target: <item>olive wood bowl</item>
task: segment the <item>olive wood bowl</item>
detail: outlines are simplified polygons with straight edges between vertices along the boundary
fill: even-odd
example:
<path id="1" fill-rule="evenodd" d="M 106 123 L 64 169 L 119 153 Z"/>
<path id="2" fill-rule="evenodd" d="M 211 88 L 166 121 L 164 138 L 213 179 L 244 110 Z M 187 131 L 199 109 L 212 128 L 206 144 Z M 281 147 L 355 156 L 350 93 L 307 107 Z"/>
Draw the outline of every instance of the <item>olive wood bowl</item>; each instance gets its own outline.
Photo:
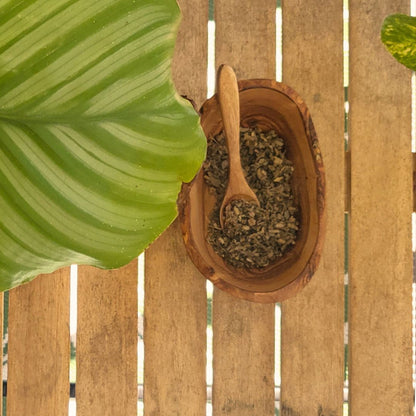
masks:
<path id="1" fill-rule="evenodd" d="M 209 217 L 215 203 L 215 196 L 209 192 L 203 178 L 202 168 L 192 182 L 183 185 L 178 200 L 179 217 L 184 241 L 188 254 L 198 270 L 216 286 L 236 297 L 262 303 L 278 302 L 293 296 L 307 284 L 317 268 L 323 244 L 324 232 L 325 182 L 323 164 L 317 138 L 310 114 L 304 102 L 296 92 L 285 84 L 265 79 L 239 80 L 240 112 L 240 124 L 244 127 L 257 127 L 264 131 L 273 129 L 285 140 L 288 158 L 294 165 L 292 184 L 295 201 L 299 208 L 299 219 L 300 225 L 295 245 L 272 264 L 260 269 L 238 269 L 226 264 L 221 257 L 216 254 L 206 239 Z M 217 96 L 215 95 L 204 103 L 200 111 L 201 124 L 208 141 L 223 130 L 221 114 Z"/>

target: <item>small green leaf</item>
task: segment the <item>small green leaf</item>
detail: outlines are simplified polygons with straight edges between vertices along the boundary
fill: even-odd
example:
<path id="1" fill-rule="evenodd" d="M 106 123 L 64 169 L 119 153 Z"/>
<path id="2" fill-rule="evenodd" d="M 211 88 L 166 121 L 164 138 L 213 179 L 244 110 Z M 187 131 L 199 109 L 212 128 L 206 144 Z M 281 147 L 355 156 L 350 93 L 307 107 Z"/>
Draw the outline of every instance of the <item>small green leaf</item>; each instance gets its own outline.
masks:
<path id="1" fill-rule="evenodd" d="M 130 261 L 148 246 L 176 217 L 176 200 L 182 181 L 191 181 L 204 159 L 206 142 L 197 114 L 189 103 L 176 94 L 171 77 L 171 62 L 180 15 L 176 0 L 0 0 L 0 290 L 4 290 L 71 263 L 88 264 L 106 268 L 118 267 Z"/>
<path id="2" fill-rule="evenodd" d="M 384 20 L 381 31 L 381 37 L 382 41 L 388 50 L 397 61 L 409 68 L 416 71 L 416 17 L 412 17 L 404 14 L 394 14 L 389 16 Z"/>

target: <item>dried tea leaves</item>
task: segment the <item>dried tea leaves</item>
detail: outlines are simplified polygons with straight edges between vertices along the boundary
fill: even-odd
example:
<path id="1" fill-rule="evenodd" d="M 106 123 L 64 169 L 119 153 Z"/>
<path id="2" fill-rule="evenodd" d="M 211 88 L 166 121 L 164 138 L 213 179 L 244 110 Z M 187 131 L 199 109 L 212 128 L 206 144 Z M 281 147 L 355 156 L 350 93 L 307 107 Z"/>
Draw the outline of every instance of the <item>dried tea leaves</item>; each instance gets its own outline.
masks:
<path id="1" fill-rule="evenodd" d="M 253 203 L 236 199 L 226 206 L 224 228 L 220 227 L 219 214 L 220 206 L 223 199 L 228 181 L 228 163 L 227 150 L 223 132 L 208 141 L 207 157 L 204 163 L 204 179 L 210 190 L 216 197 L 216 204 L 211 214 L 207 238 L 216 253 L 222 257 L 227 263 L 237 268 L 257 269 L 265 267 L 276 260 L 295 244 L 299 224 L 298 217 L 298 209 L 295 204 L 291 184 L 293 165 L 286 157 L 285 142 L 274 131 L 262 132 L 257 129 L 240 128 L 240 152 L 242 166 L 248 183 L 256 194 L 260 203 L 260 207 Z"/>

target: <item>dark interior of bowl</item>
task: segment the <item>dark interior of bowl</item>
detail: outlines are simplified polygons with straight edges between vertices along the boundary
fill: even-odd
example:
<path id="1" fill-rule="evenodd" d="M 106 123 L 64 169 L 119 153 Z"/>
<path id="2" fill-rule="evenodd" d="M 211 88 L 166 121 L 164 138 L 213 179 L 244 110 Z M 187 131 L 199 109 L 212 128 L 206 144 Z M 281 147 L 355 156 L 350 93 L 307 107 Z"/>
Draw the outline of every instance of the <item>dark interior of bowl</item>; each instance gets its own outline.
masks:
<path id="1" fill-rule="evenodd" d="M 248 80 L 239 82 L 240 99 L 241 127 L 257 127 L 264 131 L 274 129 L 286 142 L 287 156 L 294 164 L 292 183 L 295 199 L 300 211 L 300 227 L 294 247 L 272 264 L 262 269 L 237 269 L 225 263 L 221 257 L 216 254 L 206 239 L 209 217 L 215 201 L 204 182 L 202 169 L 191 184 L 184 185 L 179 201 L 180 217 L 184 238 L 190 257 L 199 270 L 217 286 L 237 297 L 260 302 L 276 302 L 292 296 L 308 282 L 316 269 L 319 260 L 323 237 L 324 189 L 324 178 L 322 160 L 312 122 L 305 104 L 295 92 L 283 84 L 268 80 Z M 204 104 L 201 110 L 201 123 L 208 141 L 222 130 L 222 120 L 216 95 Z"/>

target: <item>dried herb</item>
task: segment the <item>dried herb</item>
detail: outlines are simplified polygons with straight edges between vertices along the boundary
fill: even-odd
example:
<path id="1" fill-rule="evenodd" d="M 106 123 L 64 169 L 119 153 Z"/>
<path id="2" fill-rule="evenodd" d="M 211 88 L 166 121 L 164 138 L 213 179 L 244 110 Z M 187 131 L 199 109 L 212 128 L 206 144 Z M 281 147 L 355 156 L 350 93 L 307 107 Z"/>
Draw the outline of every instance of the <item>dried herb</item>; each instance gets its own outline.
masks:
<path id="1" fill-rule="evenodd" d="M 299 227 L 298 208 L 295 203 L 291 183 L 292 174 L 294 169 L 291 161 L 287 159 L 284 140 L 274 131 L 263 132 L 258 129 L 240 128 L 240 153 L 242 166 L 248 183 L 256 194 L 260 203 L 260 207 L 253 203 L 240 200 L 233 201 L 226 207 L 224 229 L 220 227 L 219 214 L 220 206 L 225 193 L 228 180 L 228 161 L 227 150 L 223 132 L 208 141 L 207 157 L 204 166 L 204 178 L 210 190 L 216 196 L 216 203 L 210 217 L 207 239 L 216 253 L 231 265 L 237 268 L 256 269 L 262 268 L 275 261 L 294 245 Z"/>

